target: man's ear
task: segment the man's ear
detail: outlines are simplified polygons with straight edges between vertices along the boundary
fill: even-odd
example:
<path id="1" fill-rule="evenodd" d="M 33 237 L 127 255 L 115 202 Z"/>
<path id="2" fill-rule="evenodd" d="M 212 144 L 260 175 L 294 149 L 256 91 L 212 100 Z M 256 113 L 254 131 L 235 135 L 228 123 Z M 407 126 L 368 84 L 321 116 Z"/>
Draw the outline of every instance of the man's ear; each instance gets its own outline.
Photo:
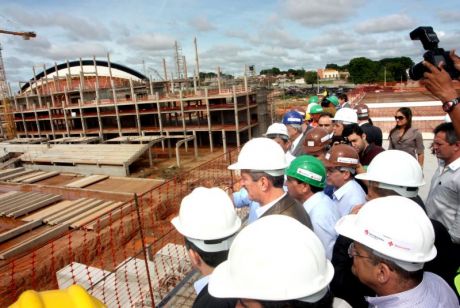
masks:
<path id="1" fill-rule="evenodd" d="M 195 268 L 199 268 L 202 264 L 203 261 L 202 260 L 198 253 L 192 249 L 189 249 L 188 251 L 190 259 L 192 264 Z"/>
<path id="2" fill-rule="evenodd" d="M 362 139 L 367 141 L 367 137 L 366 133 L 363 133 L 362 135 Z"/>
<path id="3" fill-rule="evenodd" d="M 379 284 L 386 284 L 390 279 L 392 271 L 387 264 L 380 262 L 376 267 L 376 277 Z"/>

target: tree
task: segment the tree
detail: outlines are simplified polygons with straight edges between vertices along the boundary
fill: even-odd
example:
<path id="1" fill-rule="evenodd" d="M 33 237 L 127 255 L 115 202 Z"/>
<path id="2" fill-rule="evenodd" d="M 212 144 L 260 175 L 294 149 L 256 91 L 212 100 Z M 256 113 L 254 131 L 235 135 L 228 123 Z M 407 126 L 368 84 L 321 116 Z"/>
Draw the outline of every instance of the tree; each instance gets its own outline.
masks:
<path id="1" fill-rule="evenodd" d="M 313 85 L 317 82 L 318 78 L 317 72 L 315 71 L 307 71 L 306 73 L 305 71 L 304 79 L 307 84 L 309 84 Z"/>
<path id="2" fill-rule="evenodd" d="M 333 64 L 334 63 L 330 64 L 327 64 L 325 68 L 328 69 L 333 69 L 340 70 L 340 66 L 336 65 L 338 64 Z"/>
<path id="3" fill-rule="evenodd" d="M 279 75 L 281 72 L 279 68 L 275 67 L 274 67 L 270 69 L 265 69 L 260 71 L 260 74 L 263 75 Z"/>
<path id="4" fill-rule="evenodd" d="M 379 69 L 380 65 L 373 61 L 367 58 L 363 57 L 358 57 L 360 58 L 355 58 L 350 61 L 349 66 L 350 79 L 356 84 L 363 83 L 368 83 L 375 82 L 379 79 L 378 77 Z"/>

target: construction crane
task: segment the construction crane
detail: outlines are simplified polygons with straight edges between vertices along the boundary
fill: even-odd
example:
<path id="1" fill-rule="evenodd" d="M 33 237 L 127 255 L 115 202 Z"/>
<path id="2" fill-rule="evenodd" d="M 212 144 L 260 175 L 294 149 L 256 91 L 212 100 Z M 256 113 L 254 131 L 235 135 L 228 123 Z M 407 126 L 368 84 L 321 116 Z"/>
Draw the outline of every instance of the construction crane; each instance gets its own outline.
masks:
<path id="1" fill-rule="evenodd" d="M 5 34 L 15 35 L 22 36 L 24 40 L 30 40 L 28 39 L 36 37 L 36 32 L 18 32 L 14 31 L 2 30 L 0 28 L 0 33 Z"/>
<path id="2" fill-rule="evenodd" d="M 16 129 L 13 115 L 11 111 L 9 96 L 9 91 L 8 86 L 3 59 L 1 51 L 2 49 L 0 44 L 0 99 L 3 105 L 0 112 L 4 111 L 3 112 L 3 119 L 0 120 L 0 133 L 5 137 L 4 125 L 6 129 L 6 135 L 8 139 L 14 138 L 16 133 L 15 131 Z M 5 34 L 21 36 L 26 40 L 36 37 L 36 32 L 21 32 L 4 30 L 0 29 L 0 34 Z"/>

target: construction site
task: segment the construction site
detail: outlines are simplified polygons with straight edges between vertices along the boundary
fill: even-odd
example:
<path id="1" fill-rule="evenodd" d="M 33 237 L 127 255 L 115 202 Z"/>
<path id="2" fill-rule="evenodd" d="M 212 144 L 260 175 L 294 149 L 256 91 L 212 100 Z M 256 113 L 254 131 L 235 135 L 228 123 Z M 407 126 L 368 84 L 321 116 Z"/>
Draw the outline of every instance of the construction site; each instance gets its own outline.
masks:
<path id="1" fill-rule="evenodd" d="M 268 125 L 279 120 L 284 112 L 292 108 L 306 108 L 308 98 L 287 101 L 282 99 L 282 90 L 257 86 L 249 73 L 238 79 L 226 80 L 219 77 L 206 84 L 198 78 L 199 68 L 198 52 L 195 61 L 195 74 L 189 79 L 185 59 L 179 52 L 176 44 L 176 73 L 169 75 L 165 64 L 161 80 L 154 80 L 134 70 L 106 59 L 82 59 L 56 64 L 37 73 L 14 94 L 3 77 L 1 114 L 0 173 L 0 306 L 10 305 L 25 289 L 47 290 L 67 287 L 72 284 L 79 284 L 110 307 L 190 307 L 195 297 L 192 285 L 198 276 L 188 259 L 182 236 L 171 225 L 170 220 L 177 215 L 181 199 L 196 187 L 220 187 L 230 192 L 237 178 L 226 167 L 236 160 L 239 148 L 247 141 L 264 133 Z M 419 84 L 358 86 L 347 93 L 353 103 L 364 102 L 369 106 L 371 119 L 386 133 L 394 126 L 394 111 L 403 106 L 411 107 L 414 112 L 413 126 L 422 130 L 425 139 L 431 139 L 431 130 L 445 119 L 440 103 Z M 247 213 L 239 209 L 239 214 L 244 219 Z"/>

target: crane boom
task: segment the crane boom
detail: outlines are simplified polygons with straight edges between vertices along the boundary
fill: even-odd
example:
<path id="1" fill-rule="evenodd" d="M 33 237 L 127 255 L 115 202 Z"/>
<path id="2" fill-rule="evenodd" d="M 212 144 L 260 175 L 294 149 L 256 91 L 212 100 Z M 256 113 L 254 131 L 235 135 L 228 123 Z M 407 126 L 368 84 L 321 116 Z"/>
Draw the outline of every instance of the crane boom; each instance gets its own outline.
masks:
<path id="1" fill-rule="evenodd" d="M 4 34 L 8 34 L 21 36 L 26 40 L 30 40 L 28 39 L 36 37 L 36 32 L 22 32 L 12 31 L 4 30 L 0 29 L 0 33 Z"/>

